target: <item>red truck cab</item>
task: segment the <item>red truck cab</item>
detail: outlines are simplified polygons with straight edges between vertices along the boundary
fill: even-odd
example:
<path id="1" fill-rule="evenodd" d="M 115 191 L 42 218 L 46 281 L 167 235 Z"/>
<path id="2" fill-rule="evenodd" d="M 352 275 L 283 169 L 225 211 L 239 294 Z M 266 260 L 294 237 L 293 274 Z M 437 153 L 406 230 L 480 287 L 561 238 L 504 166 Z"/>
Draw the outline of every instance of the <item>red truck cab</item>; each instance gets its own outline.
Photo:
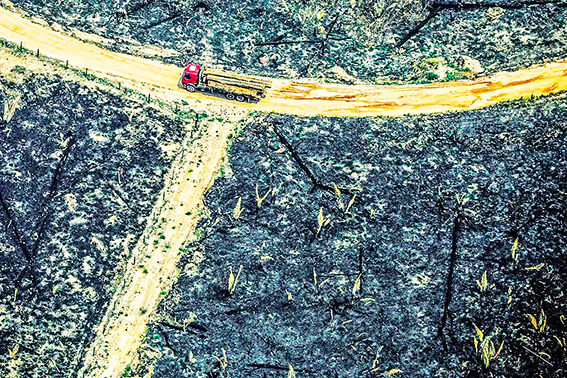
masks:
<path id="1" fill-rule="evenodd" d="M 199 85 L 201 69 L 200 65 L 189 63 L 185 69 L 183 74 L 180 80 L 179 86 L 192 92 L 196 89 L 195 87 Z"/>

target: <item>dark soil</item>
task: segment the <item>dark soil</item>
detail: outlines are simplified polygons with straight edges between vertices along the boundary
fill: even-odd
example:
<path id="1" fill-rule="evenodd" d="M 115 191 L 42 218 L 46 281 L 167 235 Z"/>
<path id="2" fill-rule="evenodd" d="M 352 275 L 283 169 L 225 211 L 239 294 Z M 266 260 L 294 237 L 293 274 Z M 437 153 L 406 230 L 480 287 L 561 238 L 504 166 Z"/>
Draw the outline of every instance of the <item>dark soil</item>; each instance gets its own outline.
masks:
<path id="1" fill-rule="evenodd" d="M 34 15 L 56 23 L 117 40 L 110 48 L 132 52 L 132 40 L 176 50 L 164 61 L 184 66 L 189 60 L 242 72 L 285 77 L 321 77 L 346 82 L 364 81 L 381 83 L 394 82 L 417 82 L 460 79 L 477 73 L 463 56 L 472 57 L 480 62 L 486 74 L 508 69 L 515 69 L 567 57 L 567 8 L 565 3 L 539 4 L 512 9 L 490 8 L 443 10 L 401 48 L 395 48 L 396 44 L 428 14 L 425 1 L 350 1 L 271 0 L 260 2 L 250 0 L 226 1 L 207 0 L 203 1 L 135 0 L 118 2 L 105 0 L 95 3 L 84 0 L 68 2 L 47 2 L 36 0 L 13 0 L 14 4 Z M 334 66 L 342 67 L 353 78 L 327 71 Z"/>
<path id="2" fill-rule="evenodd" d="M 21 93 L 20 105 L 11 122 L 0 122 L 0 193 L 4 206 L 0 205 L 0 353 L 3 357 L 0 366 L 0 377 L 69 377 L 76 373 L 115 288 L 112 282 L 144 228 L 171 159 L 161 151 L 160 145 L 181 141 L 184 136 L 183 122 L 155 107 L 121 98 L 105 92 L 86 88 L 57 76 L 27 74 L 24 84 L 13 84 L 0 77 L 0 104 L 16 93 Z M 19 349 L 12 359 L 7 358 L 17 345 Z"/>
<path id="3" fill-rule="evenodd" d="M 415 377 L 563 377 L 567 374 L 566 355 L 567 320 L 566 315 L 567 265 L 565 261 L 567 222 L 567 101 L 549 100 L 505 103 L 482 111 L 395 119 L 340 119 L 276 117 L 256 117 L 237 138 L 229 153 L 233 176 L 219 178 L 205 198 L 211 215 L 200 222 L 201 241 L 187 247 L 189 251 L 179 266 L 182 275 L 160 307 L 157 321 L 149 327 L 146 352 L 147 367 L 159 356 L 155 377 L 286 377 L 291 363 L 298 377 L 379 377 L 386 373 Z M 274 125 L 318 182 L 313 182 L 273 131 Z M 228 280 L 231 269 L 235 276 L 242 265 L 242 272 L 233 292 L 229 293 Z M 446 302 L 450 265 L 454 268 L 450 291 L 452 298 Z M 490 357 L 488 367 L 482 360 L 482 340 Z M 327 222 L 317 231 L 320 210 Z M 255 188 L 261 196 L 271 191 L 259 207 Z M 517 261 L 512 257 L 512 247 L 518 238 Z M 240 197 L 242 212 L 238 218 L 234 212 Z M 481 289 L 483 272 L 487 272 L 487 284 Z M 477 352 L 473 342 L 482 333 Z M 532 324 L 528 314 L 535 316 L 536 324 Z M 494 357 L 502 341 L 502 352 Z"/>

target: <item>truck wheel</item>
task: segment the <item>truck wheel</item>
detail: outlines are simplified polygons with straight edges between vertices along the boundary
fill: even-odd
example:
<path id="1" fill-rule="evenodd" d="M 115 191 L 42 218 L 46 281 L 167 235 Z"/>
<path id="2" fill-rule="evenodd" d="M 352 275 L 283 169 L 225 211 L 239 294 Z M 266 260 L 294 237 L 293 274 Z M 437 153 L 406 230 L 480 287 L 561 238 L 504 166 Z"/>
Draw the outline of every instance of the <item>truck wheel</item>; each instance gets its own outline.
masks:
<path id="1" fill-rule="evenodd" d="M 236 100 L 240 102 L 244 102 L 246 99 L 246 97 L 242 95 L 237 95 L 236 98 Z"/>
<path id="2" fill-rule="evenodd" d="M 191 92 L 195 92 L 196 88 L 192 85 L 187 85 L 186 88 L 187 91 Z"/>
<path id="3" fill-rule="evenodd" d="M 227 93 L 226 92 L 225 97 L 230 100 L 234 100 L 235 99 L 235 95 L 231 93 Z"/>

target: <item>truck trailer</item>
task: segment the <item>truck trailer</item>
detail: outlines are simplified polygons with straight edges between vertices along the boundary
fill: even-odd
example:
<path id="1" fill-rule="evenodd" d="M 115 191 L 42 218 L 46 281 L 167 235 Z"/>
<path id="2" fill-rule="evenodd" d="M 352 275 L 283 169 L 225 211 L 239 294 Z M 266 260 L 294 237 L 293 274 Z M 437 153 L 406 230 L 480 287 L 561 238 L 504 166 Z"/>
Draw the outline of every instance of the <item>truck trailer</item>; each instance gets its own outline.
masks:
<path id="1" fill-rule="evenodd" d="M 205 68 L 197 64 L 189 63 L 185 69 L 179 81 L 179 87 L 191 92 L 199 91 L 203 92 L 218 93 L 230 100 L 236 100 L 242 102 L 258 102 L 261 98 L 265 97 L 265 93 L 270 87 L 269 81 L 238 74 Z"/>

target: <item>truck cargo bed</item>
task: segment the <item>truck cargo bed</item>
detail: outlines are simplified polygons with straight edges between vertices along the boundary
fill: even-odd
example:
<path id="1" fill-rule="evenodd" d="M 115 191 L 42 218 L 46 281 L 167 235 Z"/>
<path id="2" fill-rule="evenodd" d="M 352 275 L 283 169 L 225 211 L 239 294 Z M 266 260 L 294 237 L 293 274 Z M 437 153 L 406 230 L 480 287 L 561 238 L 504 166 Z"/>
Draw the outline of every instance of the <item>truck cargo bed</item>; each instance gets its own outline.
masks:
<path id="1" fill-rule="evenodd" d="M 270 87 L 270 83 L 267 81 L 233 73 L 230 73 L 221 71 L 206 69 L 203 75 L 206 81 L 214 82 L 220 84 L 232 87 L 236 87 L 245 88 L 258 91 L 262 93 Z"/>
<path id="2" fill-rule="evenodd" d="M 226 92 L 248 95 L 249 96 L 256 97 L 262 94 L 264 92 L 260 89 L 252 89 L 237 85 L 229 85 L 225 83 L 220 82 L 209 79 L 208 83 L 208 87 L 222 90 Z"/>

